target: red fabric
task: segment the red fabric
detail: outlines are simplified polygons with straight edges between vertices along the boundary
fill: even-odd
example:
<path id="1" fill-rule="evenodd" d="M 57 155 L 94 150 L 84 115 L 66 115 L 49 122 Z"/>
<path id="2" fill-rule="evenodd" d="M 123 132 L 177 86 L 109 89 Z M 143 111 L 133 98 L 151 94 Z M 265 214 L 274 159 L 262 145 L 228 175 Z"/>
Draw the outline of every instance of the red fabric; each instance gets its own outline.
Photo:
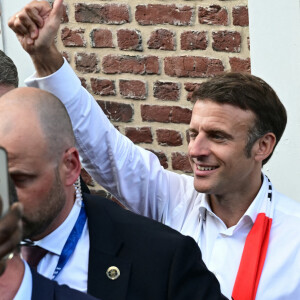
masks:
<path id="1" fill-rule="evenodd" d="M 272 219 L 267 217 L 264 213 L 259 213 L 252 228 L 247 237 L 246 240 L 239 268 L 235 282 L 232 295 L 232 299 L 237 300 L 253 300 L 255 299 L 258 286 L 264 263 L 267 251 L 269 240 L 270 231 L 271 229 Z"/>

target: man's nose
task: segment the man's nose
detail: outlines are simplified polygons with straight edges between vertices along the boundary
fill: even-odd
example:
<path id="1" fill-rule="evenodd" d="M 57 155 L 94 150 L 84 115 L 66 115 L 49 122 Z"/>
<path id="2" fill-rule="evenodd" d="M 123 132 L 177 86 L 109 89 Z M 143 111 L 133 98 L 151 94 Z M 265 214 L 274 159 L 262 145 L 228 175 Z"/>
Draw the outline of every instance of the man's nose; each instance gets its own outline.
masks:
<path id="1" fill-rule="evenodd" d="M 211 152 L 210 145 L 210 141 L 206 138 L 204 134 L 198 134 L 196 138 L 190 141 L 188 148 L 189 156 L 191 157 L 195 157 L 208 156 Z"/>

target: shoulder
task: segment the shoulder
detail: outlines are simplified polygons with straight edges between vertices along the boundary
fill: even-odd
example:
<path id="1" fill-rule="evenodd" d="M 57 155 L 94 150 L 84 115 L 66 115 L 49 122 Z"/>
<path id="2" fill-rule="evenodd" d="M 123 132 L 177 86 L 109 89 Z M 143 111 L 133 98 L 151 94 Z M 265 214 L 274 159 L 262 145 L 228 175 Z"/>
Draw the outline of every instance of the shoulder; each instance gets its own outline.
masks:
<path id="1" fill-rule="evenodd" d="M 130 240 L 138 245 L 137 238 L 141 242 L 146 243 L 150 242 L 149 246 L 156 244 L 154 243 L 162 244 L 170 249 L 180 245 L 188 246 L 188 248 L 193 248 L 200 252 L 196 243 L 192 238 L 184 236 L 177 231 L 161 223 L 144 216 L 139 215 L 121 207 L 112 201 L 105 198 L 93 195 L 85 195 L 85 200 L 88 219 L 92 218 L 94 224 L 96 222 L 103 225 L 111 224 L 127 241 Z"/>

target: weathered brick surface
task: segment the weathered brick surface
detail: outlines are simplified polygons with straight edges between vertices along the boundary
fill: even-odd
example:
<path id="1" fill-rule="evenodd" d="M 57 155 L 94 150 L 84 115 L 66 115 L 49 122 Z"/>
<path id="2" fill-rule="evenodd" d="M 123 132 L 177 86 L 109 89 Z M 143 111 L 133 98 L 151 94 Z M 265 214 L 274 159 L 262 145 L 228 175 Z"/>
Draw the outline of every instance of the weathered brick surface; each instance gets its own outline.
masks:
<path id="1" fill-rule="evenodd" d="M 143 75 L 146 74 L 150 75 L 151 74 L 159 74 L 159 61 L 158 57 L 154 56 L 141 57 L 139 56 L 117 56 L 110 55 L 103 57 L 103 61 L 102 65 L 103 69 L 103 72 L 107 74 L 111 74 L 130 73 Z"/>
<path id="2" fill-rule="evenodd" d="M 173 152 L 172 155 L 172 166 L 173 170 L 177 170 L 182 171 L 186 173 L 191 173 L 192 171 L 189 160 L 187 154 L 178 152 Z"/>
<path id="3" fill-rule="evenodd" d="M 239 32 L 233 31 L 216 31 L 218 32 L 213 32 L 213 41 L 212 46 L 214 50 L 218 51 L 233 52 L 237 53 L 240 52 L 241 48 L 241 36 Z"/>
<path id="4" fill-rule="evenodd" d="M 97 0 L 64 0 L 64 9 L 60 31 L 57 38 L 57 47 L 77 73 L 82 85 L 90 91 L 113 124 L 123 134 L 128 134 L 129 127 L 135 132 L 134 141 L 150 148 L 158 157 L 162 166 L 171 170 L 175 169 L 179 172 L 189 172 L 190 168 L 186 155 L 188 139 L 185 133 L 190 121 L 193 104 L 190 100 L 193 91 L 205 81 L 223 71 L 237 71 L 250 72 L 251 67 L 250 56 L 250 46 L 248 26 L 248 0 L 220 0 L 212 1 L 200 0 L 157 1 L 125 0 L 120 2 Z M 174 146 L 167 139 L 162 146 L 161 141 L 157 139 L 157 130 L 173 131 L 182 137 L 182 144 Z M 148 140 L 143 136 L 148 133 Z"/>
<path id="5" fill-rule="evenodd" d="M 83 29 L 72 30 L 66 27 L 62 29 L 61 34 L 61 39 L 65 47 L 84 47 L 86 46 L 86 42 L 84 38 L 84 34 L 85 30 Z"/>
<path id="6" fill-rule="evenodd" d="M 122 50 L 129 50 L 142 51 L 142 39 L 141 32 L 137 30 L 120 29 L 117 33 L 118 47 Z"/>
<path id="7" fill-rule="evenodd" d="M 203 78 L 210 77 L 224 71 L 224 67 L 222 61 L 218 59 L 204 57 L 194 56 L 181 56 L 179 57 L 166 57 L 164 60 L 164 69 L 166 74 L 173 77 L 196 77 Z"/>
<path id="8" fill-rule="evenodd" d="M 144 81 L 134 80 L 120 80 L 119 84 L 120 94 L 125 98 L 131 99 L 142 100 L 146 99 L 147 95 L 147 91 L 146 84 Z"/>
<path id="9" fill-rule="evenodd" d="M 169 50 L 175 50 L 176 45 L 175 34 L 175 33 L 169 30 L 163 29 L 158 29 L 150 33 L 151 34 L 149 39 L 147 42 L 148 48 L 150 49 Z"/>
<path id="10" fill-rule="evenodd" d="M 111 121 L 120 122 L 130 122 L 132 119 L 134 111 L 133 112 L 133 107 L 129 104 L 120 103 L 107 101 L 103 101 L 97 100 L 97 102 L 100 106 L 106 115 Z"/>
<path id="11" fill-rule="evenodd" d="M 86 23 L 109 24 L 122 24 L 130 22 L 130 18 L 129 9 L 128 5 L 122 4 L 106 4 L 102 5 L 98 4 L 76 3 L 75 6 L 75 20 L 78 22 Z"/>
<path id="12" fill-rule="evenodd" d="M 157 129 L 156 132 L 158 144 L 164 146 L 178 146 L 182 145 L 182 136 L 180 132 L 174 130 L 162 129 Z"/>
<path id="13" fill-rule="evenodd" d="M 251 68 L 250 58 L 244 59 L 243 59 L 236 57 L 233 57 L 229 58 L 230 65 L 231 67 L 231 71 L 236 72 L 249 72 L 250 74 Z"/>
<path id="14" fill-rule="evenodd" d="M 139 5 L 136 7 L 135 18 L 137 22 L 141 25 L 152 25 L 163 24 L 178 25 L 182 26 L 187 25 L 191 25 L 194 11 L 194 8 L 191 6 L 183 5 L 179 5 L 171 4 L 173 5 L 151 4 L 146 5 Z"/>
<path id="15" fill-rule="evenodd" d="M 132 142 L 137 143 L 152 143 L 153 141 L 152 133 L 151 131 L 151 127 L 144 127 L 138 128 L 130 127 L 126 127 L 125 130 L 125 134 Z"/>
<path id="16" fill-rule="evenodd" d="M 88 54 L 86 53 L 77 53 L 75 57 L 75 60 L 76 70 L 83 73 L 94 73 L 99 71 L 98 60 L 98 59 L 95 53 Z"/>
<path id="17" fill-rule="evenodd" d="M 248 8 L 247 6 L 235 6 L 237 7 L 233 7 L 232 11 L 233 21 L 233 25 L 238 26 L 247 26 L 249 25 Z"/>
<path id="18" fill-rule="evenodd" d="M 207 48 L 208 42 L 207 36 L 207 32 L 203 31 L 202 32 L 196 31 L 186 31 L 181 34 L 181 38 L 180 43 L 181 41 L 181 49 L 184 50 L 204 50 Z"/>
<path id="19" fill-rule="evenodd" d="M 105 29 L 93 29 L 90 35 L 91 39 L 91 46 L 95 48 L 113 48 L 115 47 L 113 41 L 112 33 L 111 30 Z"/>
<path id="20" fill-rule="evenodd" d="M 153 93 L 154 97 L 160 100 L 166 100 L 175 101 L 179 100 L 180 92 L 180 85 L 179 83 L 169 82 L 160 82 L 158 81 L 154 83 Z"/>
<path id="21" fill-rule="evenodd" d="M 91 78 L 91 87 L 94 94 L 104 96 L 112 96 L 116 95 L 116 93 L 115 82 L 111 80 L 105 79 Z"/>
<path id="22" fill-rule="evenodd" d="M 217 25 L 224 25 L 224 26 L 228 25 L 228 13 L 226 8 L 222 7 L 219 5 L 211 5 L 208 7 L 199 7 L 198 15 L 199 21 L 200 24 Z"/>
<path id="23" fill-rule="evenodd" d="M 161 151 L 156 151 L 152 149 L 146 149 L 148 150 L 155 154 L 158 158 L 162 167 L 166 169 L 168 168 L 168 161 L 167 157 L 165 153 Z"/>
<path id="24" fill-rule="evenodd" d="M 168 123 L 182 123 L 189 124 L 191 116 L 191 110 L 187 108 L 184 108 L 176 106 L 165 106 L 151 105 L 153 106 L 147 105 L 142 105 L 141 108 L 141 112 L 142 120 L 145 121 L 155 122 Z"/>

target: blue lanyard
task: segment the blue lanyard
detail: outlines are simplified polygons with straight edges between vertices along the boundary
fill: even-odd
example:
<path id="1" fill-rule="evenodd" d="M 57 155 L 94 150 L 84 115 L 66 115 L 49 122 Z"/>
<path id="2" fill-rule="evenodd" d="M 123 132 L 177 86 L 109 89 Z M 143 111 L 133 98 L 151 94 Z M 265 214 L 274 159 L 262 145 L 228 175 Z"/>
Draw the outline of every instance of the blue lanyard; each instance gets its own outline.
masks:
<path id="1" fill-rule="evenodd" d="M 83 231 L 84 226 L 87 218 L 86 215 L 83 202 L 82 201 L 82 206 L 79 215 L 73 228 L 64 246 L 57 265 L 54 271 L 53 275 L 52 280 L 54 280 L 63 268 L 73 253 Z"/>

